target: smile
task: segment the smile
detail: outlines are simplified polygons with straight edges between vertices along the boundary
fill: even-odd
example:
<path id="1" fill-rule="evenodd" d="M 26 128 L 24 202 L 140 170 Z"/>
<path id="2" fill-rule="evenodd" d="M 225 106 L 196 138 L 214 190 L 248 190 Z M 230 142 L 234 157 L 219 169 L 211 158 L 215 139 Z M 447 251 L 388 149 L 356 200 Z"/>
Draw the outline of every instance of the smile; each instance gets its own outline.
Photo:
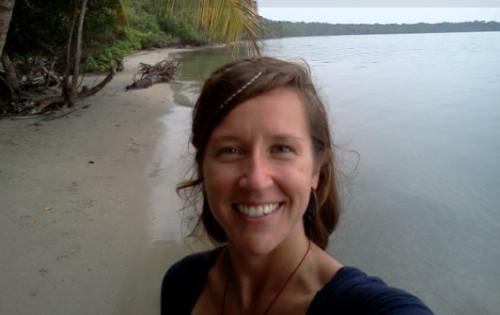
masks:
<path id="1" fill-rule="evenodd" d="M 236 205 L 235 207 L 237 211 L 244 215 L 252 217 L 257 217 L 267 215 L 273 212 L 278 208 L 280 204 L 278 203 L 273 203 L 271 204 L 266 204 L 254 206 L 244 205 Z"/>

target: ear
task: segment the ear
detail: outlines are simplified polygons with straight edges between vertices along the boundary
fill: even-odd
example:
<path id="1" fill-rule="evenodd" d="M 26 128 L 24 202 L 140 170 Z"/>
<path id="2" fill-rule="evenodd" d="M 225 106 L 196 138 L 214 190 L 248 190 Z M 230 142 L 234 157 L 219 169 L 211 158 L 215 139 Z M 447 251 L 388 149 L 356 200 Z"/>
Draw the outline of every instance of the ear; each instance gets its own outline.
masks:
<path id="1" fill-rule="evenodd" d="M 317 166 L 314 166 L 313 172 L 311 180 L 311 189 L 312 187 L 315 191 L 316 190 L 319 183 L 320 171 L 320 166 L 316 165 Z M 314 163 L 317 164 L 319 163 Z"/>

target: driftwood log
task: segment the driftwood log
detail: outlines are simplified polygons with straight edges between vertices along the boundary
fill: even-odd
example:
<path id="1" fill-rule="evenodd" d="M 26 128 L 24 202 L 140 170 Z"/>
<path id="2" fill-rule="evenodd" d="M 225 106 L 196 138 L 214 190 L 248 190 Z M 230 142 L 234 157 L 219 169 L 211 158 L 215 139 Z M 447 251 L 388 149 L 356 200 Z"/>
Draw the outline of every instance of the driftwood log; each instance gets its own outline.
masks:
<path id="1" fill-rule="evenodd" d="M 164 82 L 170 82 L 175 74 L 179 69 L 179 62 L 175 62 L 169 59 L 166 59 L 152 66 L 144 63 L 140 63 L 138 72 L 135 77 L 140 74 L 140 80 L 135 80 L 132 84 L 125 87 L 125 90 L 140 89 L 147 88 L 157 83 Z"/>

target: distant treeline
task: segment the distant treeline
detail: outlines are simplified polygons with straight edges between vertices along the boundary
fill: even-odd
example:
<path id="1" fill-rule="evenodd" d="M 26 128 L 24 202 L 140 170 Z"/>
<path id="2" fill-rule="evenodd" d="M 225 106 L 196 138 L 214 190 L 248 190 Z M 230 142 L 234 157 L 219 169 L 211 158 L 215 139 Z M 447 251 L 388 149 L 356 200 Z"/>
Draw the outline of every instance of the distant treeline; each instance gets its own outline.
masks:
<path id="1" fill-rule="evenodd" d="M 470 22 L 427 24 L 429 23 L 408 24 L 335 24 L 312 22 L 314 23 L 277 21 L 273 21 L 263 18 L 263 23 L 266 31 L 265 38 L 299 37 L 300 36 L 324 36 L 347 35 L 378 34 L 397 34 L 420 33 L 434 33 L 457 32 L 475 32 L 500 31 L 500 23 L 491 21 L 491 22 L 478 21 Z"/>

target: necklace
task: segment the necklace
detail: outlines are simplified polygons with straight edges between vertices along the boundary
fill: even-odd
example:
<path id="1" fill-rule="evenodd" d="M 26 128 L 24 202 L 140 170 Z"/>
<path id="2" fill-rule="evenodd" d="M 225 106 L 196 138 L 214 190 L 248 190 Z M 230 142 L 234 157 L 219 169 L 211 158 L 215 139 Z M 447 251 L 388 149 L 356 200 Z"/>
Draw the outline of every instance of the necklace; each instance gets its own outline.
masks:
<path id="1" fill-rule="evenodd" d="M 280 288 L 278 292 L 266 309 L 262 315 L 266 315 L 276 301 L 284 290 L 287 285 L 293 276 L 297 271 L 305 259 L 311 247 L 311 240 L 309 239 L 308 247 L 298 264 L 290 274 Z M 221 308 L 220 314 L 223 315 L 224 307 L 225 302 L 231 276 L 231 272 L 227 278 L 224 291 Z"/>

